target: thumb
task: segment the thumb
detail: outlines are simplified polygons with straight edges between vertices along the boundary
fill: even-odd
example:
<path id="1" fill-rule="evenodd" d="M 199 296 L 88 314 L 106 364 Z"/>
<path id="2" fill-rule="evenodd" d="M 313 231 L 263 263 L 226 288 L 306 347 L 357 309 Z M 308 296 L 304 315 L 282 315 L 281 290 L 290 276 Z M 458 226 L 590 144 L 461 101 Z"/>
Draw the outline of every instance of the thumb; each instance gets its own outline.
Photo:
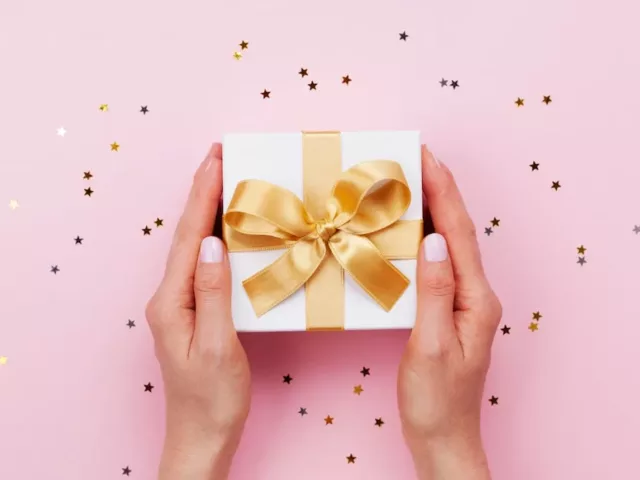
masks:
<path id="1" fill-rule="evenodd" d="M 427 236 L 423 241 L 418 260 L 417 282 L 418 298 L 417 318 L 412 337 L 418 344 L 423 352 L 435 354 L 440 354 L 446 345 L 456 338 L 453 313 L 455 289 L 455 281 L 452 267 L 445 238 L 436 232 Z"/>
<path id="2" fill-rule="evenodd" d="M 205 238 L 201 241 L 199 260 L 194 279 L 194 293 L 196 307 L 194 341 L 202 347 L 209 348 L 220 341 L 225 341 L 230 333 L 235 333 L 231 315 L 231 285 L 230 270 L 228 260 L 223 242 L 216 237 L 211 236 Z"/>

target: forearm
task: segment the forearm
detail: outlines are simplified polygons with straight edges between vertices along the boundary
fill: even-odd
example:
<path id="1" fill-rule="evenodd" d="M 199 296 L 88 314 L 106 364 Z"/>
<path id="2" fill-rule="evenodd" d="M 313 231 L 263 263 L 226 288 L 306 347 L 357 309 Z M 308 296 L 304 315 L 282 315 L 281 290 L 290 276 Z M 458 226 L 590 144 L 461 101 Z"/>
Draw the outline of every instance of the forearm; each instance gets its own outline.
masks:
<path id="1" fill-rule="evenodd" d="M 487 459 L 480 440 L 456 439 L 455 441 L 439 440 L 431 442 L 425 441 L 410 441 L 409 446 L 412 453 L 417 475 L 419 480 L 491 480 Z"/>

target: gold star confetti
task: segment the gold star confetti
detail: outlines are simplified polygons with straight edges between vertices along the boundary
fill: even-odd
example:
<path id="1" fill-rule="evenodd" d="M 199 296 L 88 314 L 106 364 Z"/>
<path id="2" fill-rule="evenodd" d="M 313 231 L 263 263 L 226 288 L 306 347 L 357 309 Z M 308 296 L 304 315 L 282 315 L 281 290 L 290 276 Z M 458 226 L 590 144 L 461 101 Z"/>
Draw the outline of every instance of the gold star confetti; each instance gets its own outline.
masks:
<path id="1" fill-rule="evenodd" d="M 347 461 L 347 463 L 355 463 L 355 461 L 357 457 L 353 456 L 353 454 L 350 454 L 350 455 L 346 457 Z"/>
<path id="2" fill-rule="evenodd" d="M 243 57 L 242 53 L 236 51 L 236 52 L 233 53 L 233 57 L 237 60 L 241 60 Z"/>
<path id="3" fill-rule="evenodd" d="M 514 103 L 518 106 L 516 107 L 520 107 L 524 106 L 524 99 L 518 97 L 516 101 Z"/>
<path id="4" fill-rule="evenodd" d="M 531 332 L 534 332 L 538 330 L 539 326 L 539 324 L 535 322 L 531 322 L 528 328 Z"/>
<path id="5" fill-rule="evenodd" d="M 0 356 L 0 365 L 6 365 L 8 361 L 8 358 L 5 356 Z"/>
<path id="6" fill-rule="evenodd" d="M 244 50 L 248 49 L 249 43 L 243 40 L 239 45 L 240 46 L 242 50 Z"/>
<path id="7" fill-rule="evenodd" d="M 352 81 L 349 75 L 347 75 L 342 77 L 342 83 L 348 85 Z"/>
<path id="8" fill-rule="evenodd" d="M 580 245 L 582 246 L 577 247 L 578 254 L 583 255 L 584 255 L 586 251 L 586 247 L 583 246 L 585 245 Z"/>
<path id="9" fill-rule="evenodd" d="M 9 201 L 9 208 L 11 208 L 13 210 L 17 209 L 19 206 L 19 204 L 17 200 L 13 199 Z"/>
<path id="10" fill-rule="evenodd" d="M 556 191 L 560 188 L 561 188 L 560 182 L 558 181 L 553 181 L 552 184 L 551 188 L 555 190 Z"/>
<path id="11" fill-rule="evenodd" d="M 356 385 L 353 390 L 353 393 L 359 395 L 363 392 L 363 389 L 361 385 Z"/>
<path id="12" fill-rule="evenodd" d="M 329 415 L 325 418 L 324 417 L 325 425 L 333 425 L 333 422 L 334 418 Z"/>
<path id="13" fill-rule="evenodd" d="M 533 312 L 532 316 L 533 320 L 538 321 L 543 317 L 541 313 L 538 311 L 534 312 Z"/>
<path id="14" fill-rule="evenodd" d="M 498 227 L 500 223 L 500 220 L 495 217 L 491 220 L 492 227 Z"/>
<path id="15" fill-rule="evenodd" d="M 103 112 L 107 112 L 109 107 L 108 108 L 108 104 L 101 104 L 99 108 L 99 110 Z"/>
<path id="16" fill-rule="evenodd" d="M 111 147 L 111 151 L 115 151 L 117 152 L 119 150 L 120 146 L 117 142 L 113 142 L 110 146 Z"/>
<path id="17" fill-rule="evenodd" d="M 543 98 L 542 102 L 546 104 L 547 105 L 552 102 L 551 96 L 543 96 Z"/>

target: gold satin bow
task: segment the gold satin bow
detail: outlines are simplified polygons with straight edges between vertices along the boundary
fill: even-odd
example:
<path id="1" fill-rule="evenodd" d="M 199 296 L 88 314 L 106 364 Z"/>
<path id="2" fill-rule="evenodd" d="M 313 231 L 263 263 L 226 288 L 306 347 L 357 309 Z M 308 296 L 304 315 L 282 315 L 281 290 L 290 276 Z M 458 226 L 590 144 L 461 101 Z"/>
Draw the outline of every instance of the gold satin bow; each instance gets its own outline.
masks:
<path id="1" fill-rule="evenodd" d="M 394 161 L 376 160 L 361 163 L 340 174 L 326 203 L 326 212 L 323 218 L 314 219 L 297 196 L 288 190 L 261 180 L 246 180 L 238 184 L 224 218 L 228 230 L 227 235 L 235 245 L 246 245 L 246 249 L 240 248 L 235 251 L 245 251 L 287 248 L 286 252 L 270 265 L 243 281 L 243 285 L 257 315 L 262 315 L 291 295 L 309 281 L 328 255 L 333 255 L 343 269 L 386 311 L 390 310 L 409 285 L 409 280 L 386 258 L 413 258 L 421 236 L 405 236 L 399 248 L 392 246 L 389 237 L 397 240 L 403 231 L 415 233 L 415 222 L 409 222 L 412 228 L 404 230 L 400 219 L 410 205 L 411 193 L 400 165 Z M 380 245 L 390 246 L 384 253 L 379 249 Z"/>

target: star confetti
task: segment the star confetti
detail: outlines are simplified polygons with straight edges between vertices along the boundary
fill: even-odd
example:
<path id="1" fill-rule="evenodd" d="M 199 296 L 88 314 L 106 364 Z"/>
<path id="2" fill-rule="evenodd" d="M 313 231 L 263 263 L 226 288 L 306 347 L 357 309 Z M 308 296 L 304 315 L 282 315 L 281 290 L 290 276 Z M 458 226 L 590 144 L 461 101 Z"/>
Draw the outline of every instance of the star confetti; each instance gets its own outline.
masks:
<path id="1" fill-rule="evenodd" d="M 292 377 L 288 374 L 284 376 L 283 377 L 283 383 L 291 384 L 293 377 Z"/>
<path id="2" fill-rule="evenodd" d="M 157 218 L 154 222 L 155 224 L 158 228 L 163 226 L 163 219 Z"/>
<path id="3" fill-rule="evenodd" d="M 583 246 L 585 245 L 579 245 L 581 246 L 577 247 L 577 251 L 579 255 L 584 255 L 586 251 L 586 247 Z"/>
<path id="4" fill-rule="evenodd" d="M 524 106 L 524 99 L 518 97 L 516 101 L 514 103 L 518 106 L 516 107 L 520 107 Z"/>
<path id="5" fill-rule="evenodd" d="M 51 266 L 50 272 L 54 274 L 54 275 L 58 275 L 57 274 L 60 270 L 58 266 L 59 265 L 55 265 Z"/>
<path id="6" fill-rule="evenodd" d="M 261 94 L 264 100 L 265 99 L 270 98 L 270 94 L 271 92 L 265 89 Z"/>
<path id="7" fill-rule="evenodd" d="M 510 333 L 511 327 L 504 325 L 501 329 L 503 335 L 511 334 Z"/>
<path id="8" fill-rule="evenodd" d="M 148 106 L 144 105 L 146 106 L 141 106 L 140 111 L 141 114 L 142 112 L 144 116 L 145 115 L 149 112 L 148 107 Z"/>
<path id="9" fill-rule="evenodd" d="M 543 96 L 543 98 L 542 102 L 546 104 L 544 105 L 547 105 L 552 102 L 551 96 Z"/>
<path id="10" fill-rule="evenodd" d="M 122 468 L 122 475 L 124 475 L 129 476 L 132 471 L 129 467 L 130 466 L 126 466 L 128 467 Z"/>
<path id="11" fill-rule="evenodd" d="M 84 189 L 84 196 L 88 196 L 91 197 L 91 195 L 95 192 L 89 187 Z"/>
<path id="12" fill-rule="evenodd" d="M 555 190 L 556 191 L 560 188 L 561 188 L 560 182 L 558 181 L 553 181 L 552 184 L 551 188 Z"/>
<path id="13" fill-rule="evenodd" d="M 135 326 L 135 321 L 134 321 L 130 319 L 129 319 L 126 324 L 129 328 L 130 329 L 135 327 L 136 325 Z"/>
<path id="14" fill-rule="evenodd" d="M 303 78 L 308 75 L 308 69 L 302 67 L 298 73 L 302 78 Z"/>
<path id="15" fill-rule="evenodd" d="M 65 128 L 63 127 L 59 127 L 57 130 L 57 135 L 63 137 L 65 136 L 67 132 Z"/>
<path id="16" fill-rule="evenodd" d="M 384 424 L 385 423 L 382 418 L 377 418 L 375 419 L 375 423 L 374 425 L 378 427 L 382 427 Z"/>
<path id="17" fill-rule="evenodd" d="M 409 36 L 406 32 L 407 31 L 403 31 L 403 32 L 399 34 L 399 39 L 406 42 Z"/>
<path id="18" fill-rule="evenodd" d="M 242 53 L 236 51 L 236 52 L 233 53 L 233 57 L 237 60 L 241 60 L 243 57 Z"/>
<path id="19" fill-rule="evenodd" d="M 539 324 L 535 322 L 531 322 L 528 328 L 531 332 L 534 332 L 538 330 L 539 326 Z"/>
<path id="20" fill-rule="evenodd" d="M 301 407 L 298 412 L 301 416 L 302 417 L 308 414 L 307 411 L 307 409 L 303 407 Z"/>
<path id="21" fill-rule="evenodd" d="M 492 227 L 499 227 L 500 221 L 500 220 L 495 217 L 491 220 Z"/>
<path id="22" fill-rule="evenodd" d="M 536 321 L 538 321 L 544 316 L 538 311 L 532 313 L 532 319 Z"/>
<path id="23" fill-rule="evenodd" d="M 495 396 L 491 396 L 489 400 L 489 401 L 492 406 L 497 405 L 498 405 L 499 398 Z"/>
<path id="24" fill-rule="evenodd" d="M 329 415 L 325 418 L 324 417 L 325 425 L 333 425 L 333 422 L 334 418 Z"/>
<path id="25" fill-rule="evenodd" d="M 347 85 L 348 86 L 351 81 L 352 81 L 349 75 L 347 75 L 342 77 L 342 83 Z"/>
<path id="26" fill-rule="evenodd" d="M 154 387 L 151 383 L 148 383 L 144 385 L 144 391 L 147 392 L 152 392 L 152 391 Z"/>
<path id="27" fill-rule="evenodd" d="M 315 90 L 318 88 L 316 88 L 318 84 L 316 82 L 312 81 L 308 84 L 309 90 Z"/>
<path id="28" fill-rule="evenodd" d="M 356 385 L 353 390 L 353 393 L 357 395 L 360 395 L 363 391 L 363 389 L 361 385 Z"/>
<path id="29" fill-rule="evenodd" d="M 146 226 L 142 229 L 144 237 L 145 236 L 147 235 L 151 235 L 151 228 L 150 228 L 147 226 Z"/>
<path id="30" fill-rule="evenodd" d="M 241 48 L 241 50 L 245 50 L 248 49 L 249 43 L 243 40 L 239 45 Z"/>
<path id="31" fill-rule="evenodd" d="M 101 104 L 99 108 L 99 110 L 103 112 L 107 112 L 108 110 L 108 104 Z"/>
<path id="32" fill-rule="evenodd" d="M 493 233 L 493 229 L 491 227 L 487 227 L 484 229 L 484 233 L 488 236 L 489 236 Z"/>
<path id="33" fill-rule="evenodd" d="M 633 233 L 638 234 L 640 234 L 640 225 L 634 225 L 633 232 Z"/>
<path id="34" fill-rule="evenodd" d="M 87 172 L 83 172 L 83 179 L 88 180 L 90 180 L 93 176 L 91 172 L 89 171 L 85 171 Z"/>
<path id="35" fill-rule="evenodd" d="M 18 201 L 13 199 L 14 200 L 10 200 L 9 204 L 9 208 L 10 208 L 13 210 L 17 209 L 19 206 L 19 205 Z"/>
<path id="36" fill-rule="evenodd" d="M 78 236 L 74 238 L 74 240 L 76 245 L 82 245 L 82 243 L 84 239 L 79 236 Z"/>
<path id="37" fill-rule="evenodd" d="M 448 85 L 448 80 L 447 80 L 443 78 L 442 78 L 439 83 L 440 83 L 441 87 L 449 86 Z"/>
<path id="38" fill-rule="evenodd" d="M 539 164 L 534 161 L 533 163 L 529 165 L 531 169 L 531 171 L 534 171 L 539 170 Z"/>
<path id="39" fill-rule="evenodd" d="M 370 368 L 366 367 L 363 366 L 362 370 L 359 372 L 365 377 L 369 375 L 370 375 Z"/>
<path id="40" fill-rule="evenodd" d="M 112 142 L 114 143 L 110 144 L 111 151 L 119 151 L 119 149 L 120 145 L 116 142 Z"/>
<path id="41" fill-rule="evenodd" d="M 587 263 L 587 262 L 586 258 L 582 256 L 583 257 L 578 257 L 577 264 L 580 264 L 578 265 L 582 266 Z"/>
<path id="42" fill-rule="evenodd" d="M 8 361 L 8 358 L 5 356 L 0 356 L 0 365 L 6 365 Z"/>
<path id="43" fill-rule="evenodd" d="M 452 80 L 450 86 L 455 90 L 457 88 L 459 88 L 459 82 L 456 80 Z"/>
<path id="44" fill-rule="evenodd" d="M 347 461 L 347 463 L 352 464 L 352 463 L 354 464 L 357 457 L 353 456 L 353 454 L 350 454 L 350 455 L 346 457 Z"/>

